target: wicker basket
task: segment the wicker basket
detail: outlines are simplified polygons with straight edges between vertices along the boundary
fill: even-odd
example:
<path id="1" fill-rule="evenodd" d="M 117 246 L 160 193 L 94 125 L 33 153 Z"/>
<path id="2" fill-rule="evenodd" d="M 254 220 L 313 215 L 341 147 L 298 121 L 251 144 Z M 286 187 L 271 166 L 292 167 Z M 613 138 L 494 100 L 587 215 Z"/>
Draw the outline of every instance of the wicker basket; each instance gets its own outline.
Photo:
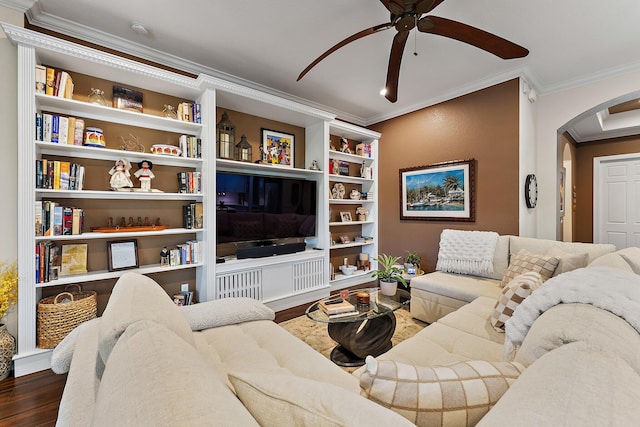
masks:
<path id="1" fill-rule="evenodd" d="M 97 296 L 95 291 L 83 291 L 79 285 L 74 285 L 78 287 L 78 292 L 68 292 L 65 287 L 65 291 L 55 296 L 47 297 L 40 300 L 37 307 L 37 346 L 40 348 L 54 348 L 77 326 L 86 321 L 93 319 L 97 316 Z"/>

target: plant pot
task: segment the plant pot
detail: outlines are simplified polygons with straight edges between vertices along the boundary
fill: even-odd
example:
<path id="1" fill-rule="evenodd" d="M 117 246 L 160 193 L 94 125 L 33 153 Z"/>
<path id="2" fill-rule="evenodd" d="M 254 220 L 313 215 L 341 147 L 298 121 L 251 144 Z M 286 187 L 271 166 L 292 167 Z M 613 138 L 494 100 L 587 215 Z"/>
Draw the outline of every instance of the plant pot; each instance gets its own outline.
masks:
<path id="1" fill-rule="evenodd" d="M 15 352 L 15 339 L 7 330 L 6 325 L 0 323 L 0 381 L 8 377 L 10 370 L 11 366 L 12 358 Z"/>
<path id="2" fill-rule="evenodd" d="M 396 294 L 398 282 L 396 281 L 391 282 L 387 282 L 380 280 L 380 291 L 383 295 L 392 296 Z"/>

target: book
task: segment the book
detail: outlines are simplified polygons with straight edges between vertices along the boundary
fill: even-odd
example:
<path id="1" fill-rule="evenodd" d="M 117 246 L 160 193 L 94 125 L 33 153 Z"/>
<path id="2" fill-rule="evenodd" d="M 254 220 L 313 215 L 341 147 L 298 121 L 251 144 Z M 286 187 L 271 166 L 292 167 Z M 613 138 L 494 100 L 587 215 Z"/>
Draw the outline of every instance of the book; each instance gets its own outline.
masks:
<path id="1" fill-rule="evenodd" d="M 51 124 L 51 137 L 50 142 L 57 143 L 58 143 L 59 139 L 59 116 L 55 115 L 52 115 Z"/>
<path id="2" fill-rule="evenodd" d="M 46 94 L 46 78 L 47 72 L 45 67 L 41 65 L 35 65 L 35 90 L 37 94 Z"/>
<path id="3" fill-rule="evenodd" d="M 43 129 L 42 134 L 43 132 L 41 141 L 45 142 L 51 142 L 52 134 L 52 125 L 53 117 L 52 115 L 47 113 L 43 113 L 42 116 L 42 125 Z"/>
<path id="4" fill-rule="evenodd" d="M 79 208 L 73 208 L 72 213 L 72 235 L 77 235 L 82 234 L 82 229 L 84 214 L 83 210 Z"/>
<path id="5" fill-rule="evenodd" d="M 353 312 L 357 312 L 353 304 L 352 305 L 349 301 L 343 300 L 341 302 L 332 304 L 327 304 L 327 302 L 336 301 L 336 299 L 330 299 L 332 300 L 327 300 L 319 302 L 318 305 L 326 314 L 331 315 L 342 313 Z"/>
<path id="6" fill-rule="evenodd" d="M 35 201 L 34 211 L 35 219 L 35 236 L 42 236 L 43 234 L 43 230 L 42 205 L 42 201 Z"/>
<path id="7" fill-rule="evenodd" d="M 68 117 L 62 116 L 60 116 L 58 120 L 59 122 L 58 129 L 59 127 L 58 139 L 58 143 L 63 144 L 67 144 L 68 142 L 68 121 L 69 123 Z"/>
<path id="8" fill-rule="evenodd" d="M 66 143 L 69 144 L 74 144 L 75 133 L 76 119 L 75 117 L 68 117 L 67 119 L 68 123 L 67 130 L 67 136 Z"/>
<path id="9" fill-rule="evenodd" d="M 42 141 L 43 133 L 43 127 L 42 129 L 43 123 L 43 117 L 41 113 L 36 113 L 35 118 L 35 137 L 36 141 Z"/>
<path id="10" fill-rule="evenodd" d="M 63 207 L 61 206 L 56 206 L 54 207 L 53 218 L 53 231 L 52 236 L 58 236 L 62 235 L 63 227 Z"/>
<path id="11" fill-rule="evenodd" d="M 71 207 L 63 207 L 63 224 L 62 235 L 72 235 L 73 215 L 73 208 Z"/>
<path id="12" fill-rule="evenodd" d="M 60 161 L 54 161 L 52 162 L 53 166 L 53 174 L 52 189 L 56 190 L 60 190 Z"/>
<path id="13" fill-rule="evenodd" d="M 64 276 L 82 274 L 87 274 L 87 252 L 88 244 L 64 244 L 62 248 L 60 276 Z"/>
<path id="14" fill-rule="evenodd" d="M 56 70 L 53 68 L 47 67 L 46 70 L 46 84 L 45 93 L 48 95 L 54 95 L 55 78 Z"/>
<path id="15" fill-rule="evenodd" d="M 71 163 L 67 161 L 61 161 L 57 163 L 59 163 L 60 167 L 59 190 L 70 190 L 70 169 Z"/>
<path id="16" fill-rule="evenodd" d="M 73 144 L 82 146 L 84 141 L 84 132 L 85 124 L 84 120 L 80 118 L 76 118 L 75 121 L 75 128 L 73 136 Z"/>
<path id="17" fill-rule="evenodd" d="M 113 97 L 112 104 L 113 108 L 123 109 L 143 113 L 143 96 L 142 92 L 120 86 L 114 85 L 113 88 Z"/>
<path id="18" fill-rule="evenodd" d="M 196 203 L 195 202 L 194 213 L 194 228 L 197 229 L 202 229 L 203 227 L 203 204 L 200 202 Z"/>

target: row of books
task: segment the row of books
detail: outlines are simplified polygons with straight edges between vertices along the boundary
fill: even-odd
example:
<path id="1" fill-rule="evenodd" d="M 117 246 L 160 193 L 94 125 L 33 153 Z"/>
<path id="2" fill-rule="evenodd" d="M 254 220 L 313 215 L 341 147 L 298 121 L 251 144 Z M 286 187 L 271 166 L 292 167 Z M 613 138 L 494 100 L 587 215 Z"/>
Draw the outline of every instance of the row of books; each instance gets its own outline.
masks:
<path id="1" fill-rule="evenodd" d="M 71 75 L 65 71 L 42 65 L 36 65 L 35 70 L 35 85 L 36 93 L 44 94 L 71 99 L 73 97 L 74 85 Z"/>
<path id="2" fill-rule="evenodd" d="M 82 190 L 85 171 L 82 165 L 65 161 L 41 159 L 37 159 L 35 167 L 36 189 L 74 190 Z"/>
<path id="3" fill-rule="evenodd" d="M 35 244 L 35 283 L 44 283 L 56 280 L 61 276 L 67 276 L 87 273 L 87 254 L 88 246 L 86 243 L 78 244 L 69 244 L 58 246 L 53 241 L 42 241 Z"/>
<path id="4" fill-rule="evenodd" d="M 182 156 L 190 158 L 202 158 L 201 143 L 201 139 L 194 136 L 181 135 L 179 139 L 179 146 L 182 152 Z"/>
<path id="5" fill-rule="evenodd" d="M 82 234 L 84 222 L 84 212 L 81 208 L 60 206 L 57 202 L 43 200 L 35 202 L 35 216 L 34 220 L 36 236 L 76 235 Z"/>
<path id="6" fill-rule="evenodd" d="M 194 304 L 194 291 L 183 291 L 181 292 L 173 295 L 173 300 L 176 305 L 181 306 L 191 305 Z"/>
<path id="7" fill-rule="evenodd" d="M 177 173 L 178 185 L 178 193 L 198 194 L 202 193 L 202 176 L 201 172 L 197 171 L 186 171 Z"/>
<path id="8" fill-rule="evenodd" d="M 183 121 L 197 123 L 201 123 L 201 105 L 197 103 L 182 102 L 178 104 L 177 113 L 177 119 Z"/>
<path id="9" fill-rule="evenodd" d="M 195 202 L 183 206 L 183 228 L 190 229 L 203 229 L 203 204 L 199 202 Z"/>
<path id="10" fill-rule="evenodd" d="M 192 264 L 196 264 L 202 262 L 202 242 L 194 240 L 188 241 L 183 244 L 176 245 L 176 248 L 170 249 L 169 252 L 169 265 L 174 266 Z"/>
<path id="11" fill-rule="evenodd" d="M 370 144 L 361 143 L 356 145 L 356 154 L 365 157 L 371 158 L 373 154 L 372 152 L 372 148 L 371 144 Z"/>
<path id="12" fill-rule="evenodd" d="M 35 120 L 35 133 L 37 141 L 76 145 L 83 145 L 85 130 L 85 124 L 84 119 L 72 117 L 62 116 L 46 113 L 36 113 Z"/>

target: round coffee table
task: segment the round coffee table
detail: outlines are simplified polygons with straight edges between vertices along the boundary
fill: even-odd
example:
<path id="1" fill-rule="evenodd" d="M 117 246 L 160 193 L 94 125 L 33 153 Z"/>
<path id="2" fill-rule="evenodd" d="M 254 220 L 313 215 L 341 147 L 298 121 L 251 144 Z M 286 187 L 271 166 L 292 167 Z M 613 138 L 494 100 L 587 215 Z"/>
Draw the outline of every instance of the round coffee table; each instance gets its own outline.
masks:
<path id="1" fill-rule="evenodd" d="M 348 301 L 355 307 L 356 311 L 345 317 L 340 315 L 332 316 L 320 308 L 320 303 L 341 299 L 340 295 L 333 295 L 316 302 L 307 308 L 306 315 L 312 320 L 328 324 L 328 335 L 339 344 L 331 351 L 330 359 L 339 366 L 352 367 L 362 366 L 367 355 L 377 356 L 391 349 L 392 345 L 391 339 L 396 327 L 395 311 L 409 305 L 410 293 L 399 288 L 394 296 L 386 296 L 379 292 L 379 288 L 368 288 L 349 291 L 346 301 Z M 363 292 L 369 293 L 369 304 L 358 304 L 356 294 Z"/>

